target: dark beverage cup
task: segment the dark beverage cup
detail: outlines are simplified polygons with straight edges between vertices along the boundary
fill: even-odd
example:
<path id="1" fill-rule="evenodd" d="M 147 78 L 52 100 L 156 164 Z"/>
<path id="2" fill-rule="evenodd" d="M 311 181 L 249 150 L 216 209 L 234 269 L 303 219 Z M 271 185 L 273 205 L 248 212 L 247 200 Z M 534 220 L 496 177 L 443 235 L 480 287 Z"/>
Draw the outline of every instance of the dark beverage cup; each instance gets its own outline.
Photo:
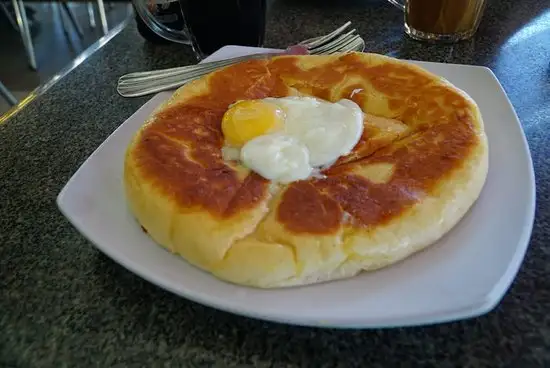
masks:
<path id="1" fill-rule="evenodd" d="M 202 59 L 224 46 L 229 45 L 254 46 L 259 47 L 263 45 L 265 32 L 266 8 L 266 0 L 180 0 L 181 7 L 189 38 L 198 59 Z"/>

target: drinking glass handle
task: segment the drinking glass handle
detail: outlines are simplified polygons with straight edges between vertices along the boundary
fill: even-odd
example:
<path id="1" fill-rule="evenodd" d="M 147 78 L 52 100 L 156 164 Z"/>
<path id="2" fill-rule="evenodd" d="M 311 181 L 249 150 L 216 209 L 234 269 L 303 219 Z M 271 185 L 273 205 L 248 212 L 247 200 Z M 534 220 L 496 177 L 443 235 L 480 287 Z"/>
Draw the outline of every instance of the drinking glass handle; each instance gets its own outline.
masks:
<path id="1" fill-rule="evenodd" d="M 162 37 L 170 41 L 183 44 L 190 45 L 191 43 L 189 38 L 185 30 L 176 30 L 168 27 L 157 20 L 153 15 L 148 8 L 146 2 L 149 0 L 132 0 L 134 7 L 135 11 L 143 21 L 153 32 Z"/>
<path id="2" fill-rule="evenodd" d="M 397 0 L 388 0 L 390 3 L 403 11 L 405 11 L 405 9 L 404 0 L 403 1 Z"/>

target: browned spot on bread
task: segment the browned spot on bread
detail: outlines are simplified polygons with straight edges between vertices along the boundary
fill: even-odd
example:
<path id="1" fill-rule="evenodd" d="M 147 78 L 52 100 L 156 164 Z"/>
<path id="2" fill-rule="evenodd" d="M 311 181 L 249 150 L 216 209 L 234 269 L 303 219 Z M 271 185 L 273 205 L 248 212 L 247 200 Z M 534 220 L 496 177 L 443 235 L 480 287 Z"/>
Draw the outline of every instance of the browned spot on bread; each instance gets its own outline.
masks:
<path id="1" fill-rule="evenodd" d="M 342 218 L 342 210 L 338 203 L 333 199 L 321 193 L 314 184 L 306 181 L 301 181 L 290 184 L 286 191 L 278 208 L 278 220 L 289 230 L 298 233 L 325 234 L 335 232 L 339 229 Z"/>
<path id="2" fill-rule="evenodd" d="M 399 117 L 404 123 L 413 128 L 404 136 L 379 134 L 378 128 L 370 126 L 365 129 L 361 139 L 350 155 L 340 158 L 336 165 L 323 172 L 328 178 L 313 181 L 313 186 L 321 189 L 356 219 L 355 223 L 362 226 L 372 226 L 384 223 L 401 213 L 432 191 L 439 180 L 458 167 L 477 141 L 471 115 L 466 100 L 457 92 L 439 85 L 432 85 L 434 81 L 422 73 L 403 65 L 391 64 L 369 67 L 359 62 L 355 55 L 345 55 L 328 67 L 326 73 L 343 63 L 345 72 L 357 74 L 377 90 L 390 97 L 390 107 L 403 111 Z M 291 186 L 283 196 L 279 210 L 279 217 L 288 230 L 319 233 L 317 224 L 326 217 L 324 213 L 312 211 L 316 203 L 307 203 L 307 199 L 314 201 L 314 197 L 304 197 L 295 208 L 291 205 L 296 199 Z M 394 172 L 390 181 L 382 184 L 377 184 L 359 176 L 347 174 L 358 165 L 377 162 L 394 163 Z M 364 102 L 367 85 L 355 84 L 347 88 L 348 97 L 360 104 Z M 308 218 L 309 229 L 304 225 L 299 228 L 290 224 L 289 219 L 283 212 L 293 210 L 292 222 L 304 217 Z M 284 70 L 294 73 L 296 79 L 306 76 L 288 66 Z M 390 145 L 397 139 L 404 140 L 394 145 Z M 452 111 L 443 107 L 453 105 Z M 326 234 L 335 230 L 327 228 Z M 301 212 L 300 207 L 308 209 Z M 316 88 L 321 88 L 317 83 Z"/>
<path id="3" fill-rule="evenodd" d="M 198 155 L 203 161 L 198 163 L 188 158 L 189 149 L 168 138 L 154 129 L 154 123 L 150 127 L 146 128 L 136 148 L 134 155 L 137 166 L 145 178 L 171 198 L 175 200 L 182 209 L 193 210 L 204 209 L 219 217 L 229 216 L 244 209 L 252 207 L 267 196 L 267 181 L 256 175 L 251 175 L 242 183 L 238 178 L 234 170 L 225 165 L 215 154 Z"/>
<path id="4" fill-rule="evenodd" d="M 182 211 L 206 210 L 214 216 L 227 218 L 259 205 L 268 195 L 268 181 L 253 173 L 239 178 L 234 168 L 224 162 L 221 153 L 222 142 L 221 119 L 228 106 L 238 100 L 288 96 L 293 91 L 329 100 L 350 98 L 364 108 L 378 95 L 384 98 L 381 105 L 394 115 L 385 117 L 398 119 L 404 126 L 391 129 L 383 125 L 366 122 L 363 136 L 350 155 L 340 158 L 334 166 L 324 171 L 326 178 L 292 183 L 284 190 L 277 210 L 277 218 L 290 232 L 317 234 L 333 233 L 340 229 L 344 211 L 350 214 L 358 226 L 373 226 L 390 220 L 434 190 L 438 181 L 458 167 L 478 141 L 473 124 L 474 112 L 464 96 L 440 83 L 422 70 L 400 63 L 367 64 L 360 55 L 348 54 L 311 67 L 300 65 L 300 57 L 290 56 L 251 61 L 229 67 L 209 75 L 207 93 L 193 97 L 159 112 L 152 123 L 144 129 L 134 150 L 134 157 L 143 176 L 169 196 L 176 199 Z M 392 164 L 392 172 L 387 181 L 375 182 L 357 174 L 353 169 L 361 165 L 370 165 L 379 162 Z"/>

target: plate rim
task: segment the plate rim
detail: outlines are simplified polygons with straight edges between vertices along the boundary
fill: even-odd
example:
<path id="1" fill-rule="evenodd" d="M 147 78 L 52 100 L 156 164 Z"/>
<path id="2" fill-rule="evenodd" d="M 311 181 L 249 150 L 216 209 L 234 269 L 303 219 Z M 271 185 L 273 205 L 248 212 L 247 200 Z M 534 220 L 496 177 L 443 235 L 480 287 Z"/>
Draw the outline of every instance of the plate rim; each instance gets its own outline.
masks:
<path id="1" fill-rule="evenodd" d="M 56 199 L 56 203 L 60 211 L 76 230 L 90 242 L 94 247 L 131 272 L 156 286 L 175 294 L 203 305 L 234 314 L 257 319 L 303 326 L 337 328 L 388 328 L 436 324 L 475 317 L 486 313 L 495 308 L 505 295 L 518 273 L 528 248 L 534 224 L 536 209 L 536 184 L 531 152 L 520 120 L 509 98 L 498 79 L 491 69 L 483 66 L 431 62 L 409 60 L 417 65 L 430 64 L 472 68 L 483 70 L 490 75 L 500 89 L 513 113 L 511 117 L 520 132 L 522 147 L 525 154 L 526 164 L 529 174 L 528 180 L 529 202 L 525 207 L 527 214 L 523 219 L 522 230 L 513 255 L 508 261 L 507 268 L 489 291 L 476 300 L 457 309 L 452 308 L 434 313 L 423 314 L 419 313 L 402 317 L 401 320 L 394 318 L 390 321 L 376 318 L 376 320 L 362 319 L 362 324 L 333 323 L 314 320 L 306 321 L 302 318 L 294 319 L 286 314 L 275 315 L 271 312 L 268 316 L 260 311 L 250 310 L 243 310 L 236 305 L 217 303 L 203 294 L 173 289 L 169 282 L 163 281 L 161 277 L 153 273 L 143 272 L 143 266 L 122 256 L 115 247 L 103 246 L 94 240 L 94 235 L 90 233 L 68 212 L 66 194 L 82 172 L 98 152 L 102 150 L 112 137 L 140 110 L 167 91 L 155 95 L 141 106 L 112 132 L 86 159 L 78 168 L 63 187 Z M 226 46 L 215 52 L 212 57 L 226 49 L 244 49 L 239 46 Z M 255 50 L 263 52 L 277 49 L 251 48 L 244 47 L 250 51 Z"/>

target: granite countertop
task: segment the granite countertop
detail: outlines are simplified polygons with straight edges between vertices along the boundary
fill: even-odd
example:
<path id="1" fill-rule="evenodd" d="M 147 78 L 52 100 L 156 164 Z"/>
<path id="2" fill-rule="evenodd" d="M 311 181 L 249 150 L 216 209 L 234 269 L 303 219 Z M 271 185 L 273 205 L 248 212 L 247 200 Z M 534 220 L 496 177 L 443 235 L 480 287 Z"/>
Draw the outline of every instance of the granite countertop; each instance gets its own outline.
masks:
<path id="1" fill-rule="evenodd" d="M 537 180 L 537 213 L 530 247 L 515 282 L 498 307 L 489 314 L 470 320 L 425 327 L 362 331 L 328 330 L 288 326 L 244 318 L 199 305 L 169 293 L 137 277 L 100 253 L 65 220 L 54 204 L 57 194 L 83 161 L 148 98 L 123 99 L 114 91 L 117 78 L 123 73 L 192 63 L 194 59 L 189 49 L 177 45 L 155 46 L 146 43 L 138 34 L 133 21 L 101 49 L 0 126 L 0 349 L 0 367 L 70 367 L 151 366 L 366 367 L 423 366 L 446 367 L 550 367 L 550 198 L 548 194 L 550 169 L 550 118 L 550 12 L 547 0 L 491 1 L 477 36 L 472 40 L 453 46 L 432 46 L 412 41 L 403 34 L 401 13 L 383 1 L 301 1 L 279 0 L 273 5 L 269 18 L 266 46 L 279 47 L 326 32 L 350 19 L 367 42 L 367 50 L 409 59 L 482 65 L 490 67 L 501 81 L 520 117 L 531 147 Z"/>

